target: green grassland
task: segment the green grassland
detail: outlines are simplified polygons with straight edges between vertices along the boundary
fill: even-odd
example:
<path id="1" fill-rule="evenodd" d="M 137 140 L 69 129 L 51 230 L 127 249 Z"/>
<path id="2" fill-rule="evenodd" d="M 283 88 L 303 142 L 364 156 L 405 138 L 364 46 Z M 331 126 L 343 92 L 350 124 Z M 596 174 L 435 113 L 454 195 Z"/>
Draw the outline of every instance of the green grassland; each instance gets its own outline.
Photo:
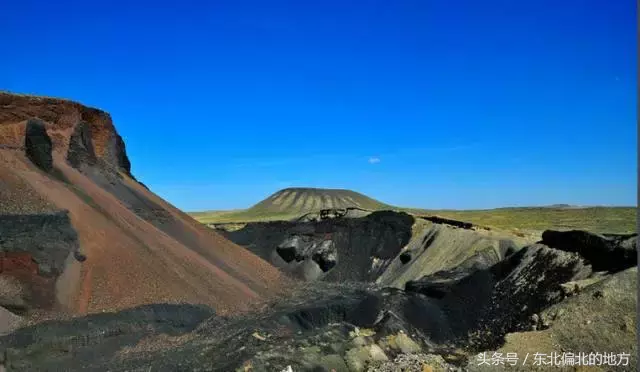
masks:
<path id="1" fill-rule="evenodd" d="M 473 223 L 477 225 L 506 230 L 532 230 L 539 231 L 547 229 L 557 229 L 561 230 L 580 229 L 601 233 L 627 233 L 636 232 L 637 224 L 637 209 L 633 207 L 597 207 L 575 208 L 532 207 L 520 208 L 504 208 L 485 210 L 430 210 L 406 208 L 381 207 L 376 209 L 388 209 L 399 210 L 416 215 L 434 215 Z M 189 214 L 202 223 L 223 223 L 289 220 L 299 217 L 301 213 L 283 211 L 278 213 L 273 213 L 268 210 L 260 209 L 249 209 L 245 210 L 198 212 Z"/>
<path id="2" fill-rule="evenodd" d="M 551 229 L 564 230 L 579 229 L 601 233 L 626 233 L 637 232 L 637 207 L 596 207 L 574 208 L 530 207 L 525 208 L 503 208 L 487 210 L 420 210 L 410 209 L 406 211 L 419 215 L 424 214 L 435 215 L 473 223 L 479 225 L 495 228 L 511 230 L 515 229 L 524 230 L 539 230 Z"/>
<path id="3" fill-rule="evenodd" d="M 356 207 L 368 210 L 394 209 L 392 207 L 362 194 L 349 190 L 305 188 L 289 188 L 278 191 L 250 208 L 245 210 L 199 212 L 189 213 L 202 223 L 222 223 L 268 221 L 279 220 L 291 220 L 311 212 L 316 212 L 322 209 Z"/>
<path id="4" fill-rule="evenodd" d="M 202 223 L 223 223 L 246 222 L 258 222 L 284 220 L 291 220 L 301 215 L 297 213 L 261 213 L 248 210 L 236 210 L 232 211 L 217 211 L 195 212 L 187 213 L 197 220 Z"/>
<path id="5" fill-rule="evenodd" d="M 402 211 L 419 216 L 438 216 L 472 223 L 480 226 L 503 230 L 541 231 L 548 229 L 568 230 L 573 229 L 581 229 L 601 233 L 625 233 L 636 232 L 637 220 L 637 209 L 633 207 L 572 207 L 568 205 L 555 205 L 544 207 L 521 207 L 480 210 L 435 210 L 394 207 L 359 193 L 350 190 L 305 188 L 287 188 L 275 193 L 248 209 L 242 210 L 195 212 L 189 214 L 202 223 L 232 223 L 286 220 L 292 220 L 310 212 L 317 212 L 322 209 L 354 207 L 369 210 L 391 210 Z"/>

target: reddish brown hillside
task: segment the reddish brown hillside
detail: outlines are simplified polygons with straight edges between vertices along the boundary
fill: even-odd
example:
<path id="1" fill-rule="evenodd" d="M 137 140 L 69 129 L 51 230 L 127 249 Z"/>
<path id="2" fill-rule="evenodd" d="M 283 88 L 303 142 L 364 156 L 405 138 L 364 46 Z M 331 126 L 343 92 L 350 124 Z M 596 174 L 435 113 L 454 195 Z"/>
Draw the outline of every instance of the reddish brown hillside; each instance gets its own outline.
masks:
<path id="1" fill-rule="evenodd" d="M 145 188 L 132 178 L 123 142 L 113 126 L 109 114 L 64 100 L 13 95 L 0 93 L 0 227 L 4 234 L 0 242 L 0 252 L 22 252 L 30 255 L 38 268 L 37 279 L 26 279 L 30 275 L 19 275 L 31 306 L 42 307 L 59 306 L 80 313 L 123 308 L 145 303 L 182 301 L 208 304 L 224 314 L 244 309 L 253 303 L 271 295 L 280 287 L 283 279 L 277 270 L 253 254 L 223 238 L 178 210 Z M 51 147 L 52 167 L 36 165 L 41 157 L 47 158 L 46 149 Z M 47 146 L 47 139 L 37 135 L 38 126 L 44 127 L 52 145 Z M 34 296 L 48 287 L 49 298 Z M 10 275 L 10 270 L 0 275 Z"/>

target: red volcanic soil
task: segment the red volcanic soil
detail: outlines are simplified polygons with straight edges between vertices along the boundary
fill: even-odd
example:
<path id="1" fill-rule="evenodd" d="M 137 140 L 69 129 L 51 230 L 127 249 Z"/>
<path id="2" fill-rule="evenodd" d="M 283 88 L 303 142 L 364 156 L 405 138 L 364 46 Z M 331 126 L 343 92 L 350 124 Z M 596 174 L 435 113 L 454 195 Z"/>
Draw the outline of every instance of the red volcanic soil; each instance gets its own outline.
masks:
<path id="1" fill-rule="evenodd" d="M 38 265 L 34 262 L 31 254 L 26 252 L 0 252 L 0 274 L 7 275 L 14 273 L 25 273 L 29 275 L 37 275 L 38 271 Z"/>
<path id="2" fill-rule="evenodd" d="M 89 124 L 92 130 L 92 134 L 95 151 L 98 157 L 104 157 L 110 136 L 116 132 L 109 114 L 98 109 L 87 107 L 78 103 L 62 99 L 12 94 L 0 92 L 0 123 L 2 127 L 0 131 L 0 144 L 14 146 L 22 146 L 24 142 L 24 127 L 23 122 L 32 118 L 39 118 L 47 124 L 47 132 L 54 142 L 56 149 L 66 151 L 70 131 L 80 122 L 85 122 Z"/>
<path id="3" fill-rule="evenodd" d="M 81 251 L 87 258 L 82 262 L 68 258 L 64 272 L 56 278 L 55 298 L 59 306 L 75 313 L 82 313 L 121 309 L 142 304 L 164 302 L 183 302 L 209 304 L 222 314 L 241 311 L 277 293 L 286 282 L 278 270 L 245 249 L 225 239 L 212 230 L 200 224 L 151 192 L 131 178 L 118 159 L 127 154 L 113 154 L 112 144 L 117 134 L 108 114 L 69 101 L 13 95 L 0 93 L 0 214 L 35 214 L 64 209 L 68 211 L 73 226 L 77 232 Z M 37 118 L 45 122 L 47 132 L 52 138 L 55 175 L 42 171 L 29 160 L 23 151 L 26 120 Z M 95 155 L 113 168 L 96 168 L 89 171 L 74 168 L 66 160 L 70 135 L 80 121 L 90 124 Z M 19 254 L 11 259 L 3 258 L 1 262 L 8 267 L 34 268 Z M 95 181 L 103 176 L 110 181 L 104 183 Z"/>

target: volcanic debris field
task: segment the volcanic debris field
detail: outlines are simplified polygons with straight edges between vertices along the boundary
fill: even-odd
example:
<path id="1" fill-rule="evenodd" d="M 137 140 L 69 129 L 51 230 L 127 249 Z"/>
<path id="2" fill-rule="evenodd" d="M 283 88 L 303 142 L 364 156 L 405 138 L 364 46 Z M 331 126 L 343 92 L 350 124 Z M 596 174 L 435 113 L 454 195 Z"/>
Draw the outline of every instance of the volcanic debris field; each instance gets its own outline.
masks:
<path id="1" fill-rule="evenodd" d="M 519 232 L 440 215 L 401 210 L 349 190 L 285 189 L 248 210 L 206 226 L 165 202 L 133 177 L 124 144 L 107 113 L 65 100 L 0 93 L 0 370 L 17 371 L 107 370 L 114 371 L 297 371 L 419 371 L 534 370 L 533 364 L 478 365 L 477 355 L 553 353 L 626 353 L 628 363 L 600 370 L 636 370 L 637 234 L 627 230 L 631 222 L 608 222 L 600 226 L 619 226 L 606 232 L 569 229 Z"/>

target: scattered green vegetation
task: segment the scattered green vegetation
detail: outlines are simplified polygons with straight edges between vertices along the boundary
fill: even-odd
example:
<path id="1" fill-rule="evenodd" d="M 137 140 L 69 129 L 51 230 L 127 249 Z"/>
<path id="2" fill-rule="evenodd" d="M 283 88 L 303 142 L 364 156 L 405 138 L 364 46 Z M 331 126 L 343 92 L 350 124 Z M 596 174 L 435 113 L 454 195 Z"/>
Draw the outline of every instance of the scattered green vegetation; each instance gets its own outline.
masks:
<path id="1" fill-rule="evenodd" d="M 197 220 L 202 223 L 224 223 L 247 222 L 262 222 L 266 221 L 289 220 L 295 219 L 296 217 L 300 217 L 301 214 L 293 213 L 277 213 L 273 214 L 269 213 L 256 213 L 250 210 L 242 210 L 236 211 L 222 211 L 200 212 L 189 212 L 188 214 Z"/>
<path id="2" fill-rule="evenodd" d="M 487 210 L 429 210 L 390 207 L 386 209 L 400 210 L 417 215 L 434 215 L 469 222 L 478 225 L 507 230 L 534 230 L 557 229 L 561 230 L 580 229 L 601 233 L 627 233 L 636 232 L 637 224 L 637 211 L 635 207 L 604 207 L 570 208 L 534 207 L 522 208 L 503 208 Z M 262 210 L 247 209 L 247 210 L 201 212 L 189 213 L 201 223 L 221 223 L 290 220 L 300 216 L 300 213 L 272 213 Z"/>
<path id="3" fill-rule="evenodd" d="M 349 190 L 305 188 L 289 188 L 278 191 L 252 207 L 245 210 L 198 212 L 191 213 L 191 216 L 204 223 L 254 222 L 258 221 L 291 220 L 311 212 L 316 212 L 322 209 L 356 207 L 368 210 L 375 210 L 392 209 L 392 207 L 359 193 Z"/>
<path id="4" fill-rule="evenodd" d="M 504 230 L 541 231 L 548 229 L 566 230 L 581 229 L 599 233 L 626 233 L 637 232 L 637 211 L 635 207 L 573 207 L 569 205 L 561 204 L 544 207 L 520 207 L 483 210 L 434 210 L 394 207 L 371 198 L 367 196 L 350 190 L 303 188 L 287 188 L 275 193 L 248 209 L 241 210 L 194 212 L 189 214 L 202 223 L 233 223 L 287 220 L 292 220 L 311 212 L 317 212 L 322 209 L 354 207 L 369 210 L 391 210 L 402 211 L 416 215 L 437 216 L 468 222 L 481 226 Z"/>
<path id="5" fill-rule="evenodd" d="M 502 229 L 539 230 L 552 229 L 563 230 L 580 229 L 600 233 L 626 233 L 637 232 L 637 209 L 633 207 L 595 207 L 573 208 L 533 207 L 522 208 L 502 208 L 487 210 L 422 210 L 410 209 L 406 211 L 419 215 L 436 215 L 444 217 L 473 223 L 479 225 Z"/>

